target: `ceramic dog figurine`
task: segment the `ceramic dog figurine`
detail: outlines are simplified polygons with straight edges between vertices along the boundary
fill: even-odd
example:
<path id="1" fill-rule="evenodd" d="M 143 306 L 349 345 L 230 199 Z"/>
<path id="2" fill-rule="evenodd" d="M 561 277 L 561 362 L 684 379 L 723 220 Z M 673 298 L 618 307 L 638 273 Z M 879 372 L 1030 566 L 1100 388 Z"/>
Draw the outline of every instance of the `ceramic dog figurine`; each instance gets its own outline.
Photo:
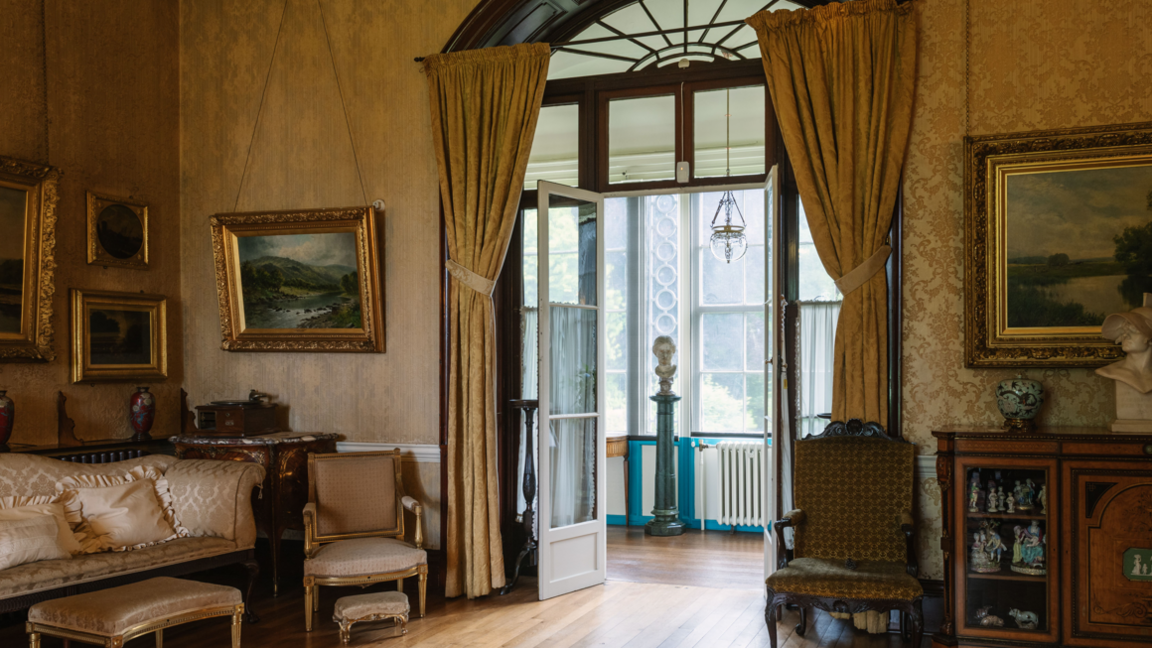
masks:
<path id="1" fill-rule="evenodd" d="M 1017 609 L 1010 609 L 1009 616 L 1015 619 L 1016 623 L 1021 629 L 1032 630 L 1036 629 L 1038 625 L 1038 617 L 1035 612 L 1025 611 L 1021 611 Z"/>

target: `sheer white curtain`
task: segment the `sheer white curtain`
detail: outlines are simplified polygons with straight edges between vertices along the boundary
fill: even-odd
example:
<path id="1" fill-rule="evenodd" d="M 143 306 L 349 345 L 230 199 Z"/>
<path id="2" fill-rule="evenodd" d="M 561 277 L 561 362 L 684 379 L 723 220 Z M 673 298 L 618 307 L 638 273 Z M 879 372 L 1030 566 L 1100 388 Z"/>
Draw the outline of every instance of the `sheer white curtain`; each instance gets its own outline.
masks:
<path id="1" fill-rule="evenodd" d="M 831 413 L 834 363 L 834 344 L 836 325 L 841 306 L 841 301 L 824 302 L 799 302 L 800 357 L 800 389 L 799 432 L 802 438 L 810 434 L 819 434 L 828 422 L 817 418 L 818 414 Z"/>
<path id="2" fill-rule="evenodd" d="M 596 323 L 597 311 L 573 306 L 553 305 L 550 310 L 551 348 L 550 405 L 552 414 L 583 414 L 596 412 L 595 364 L 596 360 Z M 552 529 L 591 520 L 595 497 L 594 474 L 596 443 L 596 418 L 554 420 L 549 427 L 550 479 L 552 505 L 551 514 Z"/>

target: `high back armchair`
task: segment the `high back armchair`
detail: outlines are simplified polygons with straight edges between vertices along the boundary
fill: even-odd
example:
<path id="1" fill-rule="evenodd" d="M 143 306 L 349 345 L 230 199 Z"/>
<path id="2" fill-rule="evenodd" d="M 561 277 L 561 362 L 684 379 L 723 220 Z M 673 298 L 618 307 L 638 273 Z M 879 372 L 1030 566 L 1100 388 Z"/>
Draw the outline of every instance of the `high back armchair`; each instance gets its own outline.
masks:
<path id="1" fill-rule="evenodd" d="M 784 548 L 784 528 L 794 528 L 793 558 L 781 557 L 779 569 L 766 580 L 768 602 L 765 614 L 772 647 L 776 648 L 776 624 L 783 604 L 796 604 L 800 609 L 800 622 L 795 631 L 803 637 L 809 610 L 814 607 L 831 612 L 847 613 L 901 611 L 901 631 L 918 648 L 922 638 L 922 587 L 917 579 L 918 567 L 914 544 L 913 500 L 915 445 L 887 435 L 879 424 L 854 421 L 830 424 L 824 433 L 796 442 L 793 490 L 795 508 L 774 524 L 779 547 Z"/>
<path id="2" fill-rule="evenodd" d="M 401 480 L 401 457 L 399 449 L 387 452 L 308 454 L 309 501 L 304 510 L 305 544 L 304 581 L 307 631 L 311 631 L 313 613 L 318 611 L 318 586 L 363 586 L 397 580 L 397 589 L 402 591 L 404 578 L 415 576 L 419 578 L 419 615 L 424 617 L 427 574 L 427 554 L 422 548 L 422 507 L 415 499 L 404 495 Z M 414 544 L 405 543 L 405 508 L 415 514 Z"/>

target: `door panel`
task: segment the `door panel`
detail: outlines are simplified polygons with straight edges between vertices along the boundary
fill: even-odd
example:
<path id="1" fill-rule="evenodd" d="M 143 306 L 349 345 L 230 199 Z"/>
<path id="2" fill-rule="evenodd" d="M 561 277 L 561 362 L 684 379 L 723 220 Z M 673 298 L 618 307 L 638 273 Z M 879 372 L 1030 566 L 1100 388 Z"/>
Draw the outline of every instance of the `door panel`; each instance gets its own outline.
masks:
<path id="1" fill-rule="evenodd" d="M 598 194 L 540 180 L 538 187 L 538 283 L 539 405 L 541 417 L 537 447 L 540 479 L 539 570 L 539 595 L 541 600 L 604 582 L 606 574 L 606 505 L 604 399 L 605 334 L 600 305 L 604 303 L 603 272 L 603 198 Z"/>
<path id="2" fill-rule="evenodd" d="M 778 377 L 777 330 L 774 303 L 775 295 L 780 294 L 782 289 L 774 263 L 780 256 L 779 233 L 778 166 L 774 165 L 769 171 L 766 192 L 765 226 L 766 244 L 765 267 L 764 340 L 765 384 L 764 405 L 765 419 L 764 432 L 765 456 L 767 460 L 763 462 L 766 473 L 763 480 L 766 490 L 764 497 L 765 507 L 764 542 L 764 578 L 769 577 L 775 571 L 779 549 L 775 539 L 775 532 L 770 526 L 780 517 L 777 504 L 779 488 L 778 479 L 779 463 L 774 452 L 774 439 L 780 439 L 782 432 L 778 410 L 773 395 L 782 393 Z"/>

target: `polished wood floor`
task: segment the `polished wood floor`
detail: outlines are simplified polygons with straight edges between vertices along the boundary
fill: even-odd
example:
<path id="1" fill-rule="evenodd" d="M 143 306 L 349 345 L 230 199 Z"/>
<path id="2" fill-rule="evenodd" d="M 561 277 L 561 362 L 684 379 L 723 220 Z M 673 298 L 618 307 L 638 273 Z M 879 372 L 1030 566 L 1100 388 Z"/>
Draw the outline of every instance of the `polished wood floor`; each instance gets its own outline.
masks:
<path id="1" fill-rule="evenodd" d="M 365 624 L 353 627 L 352 646 L 451 648 L 479 647 L 522 648 L 579 648 L 593 646 L 623 648 L 758 648 L 768 645 L 761 574 L 762 558 L 759 535 L 693 531 L 676 538 L 648 538 L 637 528 L 610 527 L 608 583 L 546 601 L 537 600 L 535 578 L 525 577 L 508 596 L 490 596 L 472 601 L 429 596 L 427 618 L 410 620 L 408 635 L 397 637 L 387 623 Z M 335 599 L 361 590 L 321 587 L 321 602 L 312 633 L 303 632 L 303 596 L 301 586 L 282 587 L 281 597 L 271 598 L 265 590 L 256 605 L 262 622 L 243 628 L 243 645 L 247 648 L 340 647 L 331 612 Z M 850 624 L 818 612 L 803 639 L 793 633 L 798 614 L 788 611 L 779 626 L 779 648 L 845 647 L 884 648 L 903 646 L 896 634 L 872 636 L 853 629 Z M 165 648 L 201 648 L 230 646 L 229 624 L 219 618 L 170 629 L 165 632 Z M 27 645 L 18 619 L 8 619 L 9 625 L 0 628 L 0 647 Z M 238 583 L 239 572 L 224 570 L 206 575 L 209 581 Z M 143 648 L 152 645 L 152 638 L 141 638 L 127 644 Z M 43 648 L 58 648 L 63 643 L 46 638 Z M 409 580 L 406 589 L 415 602 L 415 583 Z"/>

